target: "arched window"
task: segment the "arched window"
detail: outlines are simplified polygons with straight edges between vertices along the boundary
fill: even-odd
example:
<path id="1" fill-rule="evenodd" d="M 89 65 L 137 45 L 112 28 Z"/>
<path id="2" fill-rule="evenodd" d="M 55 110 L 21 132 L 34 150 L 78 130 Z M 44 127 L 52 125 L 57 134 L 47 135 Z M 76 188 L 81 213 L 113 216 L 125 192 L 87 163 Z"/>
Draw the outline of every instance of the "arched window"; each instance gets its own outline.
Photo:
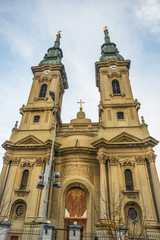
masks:
<path id="1" fill-rule="evenodd" d="M 47 84 L 43 84 L 41 87 L 41 88 L 40 92 L 39 97 L 45 97 L 46 95 L 47 88 Z"/>
<path id="2" fill-rule="evenodd" d="M 28 180 L 29 172 L 28 170 L 24 170 L 22 176 L 20 189 L 26 189 Z"/>
<path id="3" fill-rule="evenodd" d="M 120 92 L 120 88 L 119 81 L 115 79 L 112 81 L 112 84 L 113 94 L 119 94 Z"/>
<path id="4" fill-rule="evenodd" d="M 134 190 L 133 182 L 132 173 L 130 169 L 126 169 L 125 172 L 125 178 L 126 186 L 126 190 Z"/>
<path id="5" fill-rule="evenodd" d="M 120 119 L 124 119 L 124 113 L 122 112 L 117 112 L 117 118 Z"/>

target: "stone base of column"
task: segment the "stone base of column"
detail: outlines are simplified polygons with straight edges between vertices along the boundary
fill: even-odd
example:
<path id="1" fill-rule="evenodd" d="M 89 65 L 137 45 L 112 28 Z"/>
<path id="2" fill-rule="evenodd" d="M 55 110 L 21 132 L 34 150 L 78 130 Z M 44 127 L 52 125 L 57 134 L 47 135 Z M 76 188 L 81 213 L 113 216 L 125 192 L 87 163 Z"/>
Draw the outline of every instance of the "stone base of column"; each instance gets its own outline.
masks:
<path id="1" fill-rule="evenodd" d="M 2 222 L 0 225 L 0 240 L 8 240 L 8 237 L 11 224 L 8 222 Z"/>

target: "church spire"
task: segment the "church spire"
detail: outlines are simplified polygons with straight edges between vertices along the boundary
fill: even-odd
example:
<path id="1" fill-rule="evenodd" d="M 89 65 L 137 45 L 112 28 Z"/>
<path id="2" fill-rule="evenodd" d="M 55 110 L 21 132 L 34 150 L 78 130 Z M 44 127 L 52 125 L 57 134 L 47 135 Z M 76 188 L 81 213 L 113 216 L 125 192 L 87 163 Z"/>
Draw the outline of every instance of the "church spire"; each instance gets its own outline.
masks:
<path id="1" fill-rule="evenodd" d="M 109 33 L 107 28 L 105 25 L 104 29 L 104 33 L 105 37 L 104 38 L 105 42 L 101 47 L 101 56 L 99 60 L 101 62 L 113 59 L 120 60 L 124 60 L 124 59 L 119 53 L 118 49 L 116 48 L 116 44 L 111 42 L 110 41 Z"/>
<path id="2" fill-rule="evenodd" d="M 59 30 L 56 36 L 57 36 L 56 40 L 53 47 L 49 48 L 47 52 L 44 57 L 44 59 L 39 63 L 39 67 L 40 66 L 47 64 L 53 65 L 57 65 L 61 64 L 61 60 L 63 56 L 62 49 L 61 51 L 60 44 L 60 40 L 61 36 L 60 32 L 62 31 Z"/>

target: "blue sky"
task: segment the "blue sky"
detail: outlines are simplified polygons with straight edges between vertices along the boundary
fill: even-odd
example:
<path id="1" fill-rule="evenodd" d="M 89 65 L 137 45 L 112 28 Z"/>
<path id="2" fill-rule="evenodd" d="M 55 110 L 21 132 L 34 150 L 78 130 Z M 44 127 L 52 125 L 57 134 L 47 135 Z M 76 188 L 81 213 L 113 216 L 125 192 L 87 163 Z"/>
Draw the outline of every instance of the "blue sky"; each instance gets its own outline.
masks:
<path id="1" fill-rule="evenodd" d="M 0 70 L 0 81 L 1 85 L 0 104 L 0 141 L 1 145 L 6 139 L 8 139 L 16 121 L 20 121 L 21 117 L 19 113 L 19 108 L 24 104 L 26 104 L 32 82 L 31 66 L 36 66 L 42 59 L 45 53 L 49 47 L 53 46 L 57 30 L 62 29 L 61 47 L 63 51 L 63 62 L 68 76 L 69 88 L 64 95 L 62 114 L 62 118 L 63 122 L 68 122 L 75 117 L 79 108 L 77 101 L 82 98 L 85 102 L 84 109 L 87 118 L 91 118 L 93 122 L 98 120 L 98 115 L 99 93 L 95 83 L 95 70 L 94 63 L 99 60 L 102 45 L 104 40 L 103 29 L 105 25 L 109 26 L 110 40 L 116 43 L 121 55 L 126 59 L 131 59 L 130 77 L 134 98 L 138 99 L 141 104 L 141 109 L 139 115 L 143 115 L 146 122 L 149 126 L 150 135 L 159 140 L 160 138 L 160 126 L 159 122 L 160 116 L 160 96 L 159 92 L 160 88 L 160 13 L 160 1 L 158 0 L 92 0 L 33 0 L 22 1 L 16 0 L 0 1 L 0 61 L 1 65 Z M 160 176 L 160 153 L 159 146 L 155 148 L 157 156 L 157 168 Z M 2 166 L 2 159 L 4 152 L 2 148 L 0 150 L 0 166 Z"/>

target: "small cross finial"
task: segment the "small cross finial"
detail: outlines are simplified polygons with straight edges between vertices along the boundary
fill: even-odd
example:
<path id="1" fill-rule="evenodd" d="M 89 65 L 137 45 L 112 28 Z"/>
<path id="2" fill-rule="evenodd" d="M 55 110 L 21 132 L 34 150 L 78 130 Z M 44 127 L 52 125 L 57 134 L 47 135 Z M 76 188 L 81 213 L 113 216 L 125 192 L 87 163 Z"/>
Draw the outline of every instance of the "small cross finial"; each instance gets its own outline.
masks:
<path id="1" fill-rule="evenodd" d="M 80 104 L 80 111 L 82 111 L 82 104 L 86 103 L 84 102 L 80 99 L 80 102 L 76 102 Z"/>
<path id="2" fill-rule="evenodd" d="M 104 29 L 104 33 L 108 33 L 108 26 L 105 26 Z"/>
<path id="3" fill-rule="evenodd" d="M 59 37 L 61 37 L 61 34 L 59 34 L 63 31 L 59 30 L 56 36 Z"/>

